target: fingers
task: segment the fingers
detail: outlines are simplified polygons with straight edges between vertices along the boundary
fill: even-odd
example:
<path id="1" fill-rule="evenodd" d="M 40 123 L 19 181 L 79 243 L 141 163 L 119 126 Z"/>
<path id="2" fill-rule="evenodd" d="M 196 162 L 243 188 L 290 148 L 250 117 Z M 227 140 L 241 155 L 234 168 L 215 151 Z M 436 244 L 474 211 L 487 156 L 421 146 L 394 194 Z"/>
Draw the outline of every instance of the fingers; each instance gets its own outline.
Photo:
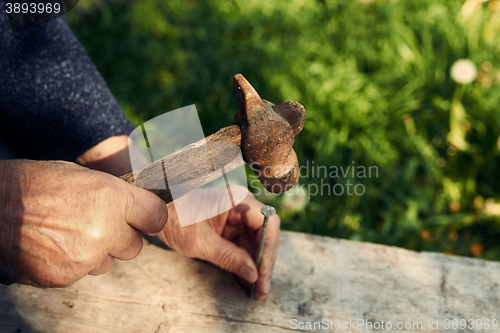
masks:
<path id="1" fill-rule="evenodd" d="M 278 251 L 274 251 L 270 259 L 264 259 L 262 260 L 259 272 L 259 277 L 256 284 L 255 298 L 259 300 L 264 300 L 270 292 L 271 280 L 275 263 L 277 256 Z M 257 247 L 253 241 L 248 235 L 243 235 L 239 237 L 238 243 L 241 247 L 246 249 L 248 252 L 253 253 L 256 251 Z M 241 279 L 240 278 L 240 282 L 247 287 L 250 288 L 251 284 L 248 283 Z M 263 267 L 266 266 L 264 262 L 268 261 L 267 262 L 267 267 Z"/>
<path id="2" fill-rule="evenodd" d="M 260 300 L 264 300 L 270 292 L 271 280 L 277 256 L 277 250 L 273 255 L 269 262 L 268 266 L 264 269 L 262 263 L 259 272 L 259 278 L 257 282 L 255 298 Z"/>
<path id="3" fill-rule="evenodd" d="M 99 266 L 92 270 L 87 274 L 92 275 L 100 275 L 105 273 L 109 271 L 112 267 L 114 263 L 115 260 L 116 259 L 111 256 L 108 255 L 104 260 Z"/>
<path id="4" fill-rule="evenodd" d="M 127 187 L 127 193 L 125 205 L 125 219 L 128 224 L 141 232 L 152 235 L 160 232 L 164 227 L 167 222 L 168 216 L 168 211 L 164 202 L 154 194 L 145 190 L 123 182 L 123 185 Z"/>
<path id="5" fill-rule="evenodd" d="M 259 246 L 261 236 L 264 217 L 260 211 L 263 206 L 264 205 L 252 196 L 250 194 L 243 202 L 232 210 L 228 216 L 228 220 L 233 223 L 237 221 L 241 221 L 251 229 L 256 231 L 253 240 L 257 248 Z M 280 224 L 280 219 L 278 215 L 274 214 L 269 218 L 268 223 L 265 240 L 262 259 L 260 267 L 260 275 L 266 275 L 270 264 L 274 261 L 277 255 L 279 243 L 281 235 Z M 241 245 L 248 249 L 249 245 L 245 245 L 241 241 Z"/>
<path id="6" fill-rule="evenodd" d="M 115 231 L 112 239 L 107 241 L 111 243 L 108 252 L 103 261 L 98 266 L 91 270 L 88 274 L 93 275 L 99 275 L 108 272 L 113 266 L 115 259 L 124 260 L 129 260 L 133 259 L 139 255 L 143 246 L 143 240 L 141 234 L 135 229 L 125 223 L 121 223 L 118 231 Z"/>
<path id="7" fill-rule="evenodd" d="M 281 236 L 280 225 L 280 217 L 276 214 L 269 218 L 264 244 L 262 260 L 259 269 L 259 276 L 256 287 L 256 299 L 265 299 L 270 290 L 270 286 L 274 265 L 278 252 L 279 241 Z M 248 196 L 245 200 L 230 213 L 228 220 L 235 221 L 240 220 L 251 229 L 255 230 L 253 241 L 249 236 L 243 235 L 239 237 L 239 245 L 244 248 L 250 253 L 256 256 L 258 246 L 260 242 L 264 217 L 260 211 L 263 205 L 252 196 Z"/>
<path id="8" fill-rule="evenodd" d="M 199 258 L 210 262 L 237 275 L 250 283 L 257 281 L 258 273 L 254 261 L 250 255 L 246 250 L 223 238 L 214 232 L 209 234 L 204 238 L 203 249 L 200 251 Z"/>
<path id="9" fill-rule="evenodd" d="M 278 215 L 274 215 L 269 218 L 265 241 L 263 250 L 263 254 L 261 264 L 259 268 L 259 274 L 263 276 L 267 275 L 270 266 L 275 260 L 277 256 L 279 243 L 281 235 L 280 224 L 280 220 Z M 260 241 L 261 229 L 257 236 Z"/>
<path id="10" fill-rule="evenodd" d="M 269 221 L 264 248 L 262 260 L 259 269 L 259 277 L 257 281 L 256 287 L 255 298 L 260 300 L 264 300 L 270 292 L 271 280 L 276 259 L 277 258 L 279 241 L 281 233 L 279 229 L 279 217 L 275 216 L 277 217 L 273 221 Z M 278 226 L 277 230 L 271 226 Z"/>
<path id="11" fill-rule="evenodd" d="M 116 178 L 112 177 L 105 180 L 97 199 L 100 204 L 97 211 L 105 214 L 93 230 L 90 230 L 91 235 L 96 241 L 104 244 L 108 254 L 113 257 L 122 260 L 129 260 L 134 258 L 142 251 L 143 241 L 140 232 L 141 231 L 147 234 L 152 234 L 160 232 L 166 224 L 168 216 L 168 211 L 164 202 L 154 194 L 140 188 L 136 187 Z"/>
<path id="12" fill-rule="evenodd" d="M 259 278 L 257 282 L 255 294 L 255 298 L 259 300 L 264 300 L 270 292 L 271 282 L 272 273 L 274 268 L 275 261 L 273 261 L 269 270 L 269 274 L 265 276 L 259 276 Z"/>
<path id="13" fill-rule="evenodd" d="M 123 260 L 129 260 L 133 259 L 138 256 L 142 249 L 143 245 L 143 240 L 141 234 L 135 229 L 131 227 L 126 223 L 122 223 L 119 227 L 120 229 L 116 232 L 112 241 L 110 249 L 108 251 L 111 256 L 118 259 Z"/>
<path id="14" fill-rule="evenodd" d="M 262 226 L 264 217 L 260 211 L 264 205 L 259 201 L 252 195 L 248 195 L 241 203 L 231 210 L 228 219 L 229 222 L 234 223 L 242 222 L 248 227 L 253 230 L 258 230 Z"/>

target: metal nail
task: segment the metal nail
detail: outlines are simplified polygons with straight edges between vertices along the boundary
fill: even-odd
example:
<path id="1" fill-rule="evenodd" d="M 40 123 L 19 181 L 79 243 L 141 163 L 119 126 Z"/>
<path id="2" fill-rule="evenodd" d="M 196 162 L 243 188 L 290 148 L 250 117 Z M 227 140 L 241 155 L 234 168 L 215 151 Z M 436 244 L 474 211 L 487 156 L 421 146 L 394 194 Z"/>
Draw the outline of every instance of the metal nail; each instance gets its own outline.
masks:
<path id="1" fill-rule="evenodd" d="M 269 217 L 276 213 L 275 208 L 271 206 L 267 205 L 266 205 L 262 207 L 261 212 L 264 216 L 264 220 L 261 234 L 259 246 L 256 261 L 256 266 L 259 272 L 260 265 L 261 263 L 266 234 Z M 255 294 L 256 284 L 258 282 L 252 283 L 250 298 L 253 299 L 255 298 Z"/>

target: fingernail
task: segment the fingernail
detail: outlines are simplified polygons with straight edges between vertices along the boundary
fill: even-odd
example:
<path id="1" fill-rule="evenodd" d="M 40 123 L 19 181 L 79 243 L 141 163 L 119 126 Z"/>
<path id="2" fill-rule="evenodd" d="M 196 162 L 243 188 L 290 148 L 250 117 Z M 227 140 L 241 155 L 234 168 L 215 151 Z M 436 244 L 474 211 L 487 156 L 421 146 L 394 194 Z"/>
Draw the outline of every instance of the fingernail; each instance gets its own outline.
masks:
<path id="1" fill-rule="evenodd" d="M 244 266 L 240 269 L 239 276 L 244 279 L 250 283 L 254 283 L 257 280 L 258 276 L 256 269 L 252 269 L 252 268 L 248 266 Z"/>

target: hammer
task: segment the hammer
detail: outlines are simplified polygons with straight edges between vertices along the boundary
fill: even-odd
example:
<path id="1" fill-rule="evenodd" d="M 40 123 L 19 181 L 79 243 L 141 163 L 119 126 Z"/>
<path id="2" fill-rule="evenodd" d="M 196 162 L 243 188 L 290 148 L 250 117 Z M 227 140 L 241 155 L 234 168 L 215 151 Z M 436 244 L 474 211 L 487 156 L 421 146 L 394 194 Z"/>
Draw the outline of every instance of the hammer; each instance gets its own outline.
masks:
<path id="1" fill-rule="evenodd" d="M 294 138 L 302 129 L 306 114 L 304 107 L 295 101 L 290 101 L 277 105 L 262 99 L 251 85 L 240 73 L 233 77 L 233 92 L 239 109 L 233 120 L 233 125 L 223 128 L 206 138 L 187 146 L 140 169 L 136 170 L 119 177 L 127 182 L 144 188 L 158 195 L 166 204 L 173 200 L 170 188 L 176 186 L 176 197 L 183 195 L 218 178 L 222 175 L 247 163 L 251 163 L 253 169 L 263 186 L 270 192 L 279 194 L 288 190 L 296 184 L 299 177 L 298 160 L 293 148 Z M 201 156 L 205 156 L 208 148 L 211 163 L 208 167 Z M 169 166 L 167 175 L 165 165 Z M 239 158 L 241 151 L 244 159 Z"/>

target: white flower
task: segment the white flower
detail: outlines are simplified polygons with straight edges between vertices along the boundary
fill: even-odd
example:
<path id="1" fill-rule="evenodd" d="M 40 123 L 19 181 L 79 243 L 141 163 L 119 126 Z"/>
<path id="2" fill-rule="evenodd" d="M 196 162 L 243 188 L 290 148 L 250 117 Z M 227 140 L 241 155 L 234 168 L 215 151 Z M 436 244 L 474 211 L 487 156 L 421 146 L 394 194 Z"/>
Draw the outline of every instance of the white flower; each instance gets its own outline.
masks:
<path id="1" fill-rule="evenodd" d="M 470 60 L 466 59 L 457 60 L 453 65 L 451 69 L 451 76 L 457 83 L 466 84 L 473 82 L 476 77 L 477 73 L 477 69 L 475 65 Z"/>
<path id="2" fill-rule="evenodd" d="M 285 210 L 294 211 L 302 210 L 306 205 L 308 201 L 307 194 L 303 188 L 298 185 L 289 190 L 290 191 L 285 192 L 282 204 Z"/>
<path id="3" fill-rule="evenodd" d="M 493 199 L 490 198 L 486 200 L 486 201 L 483 208 L 483 212 L 487 214 L 488 215 L 496 216 L 500 216 L 500 204 L 496 203 Z"/>

